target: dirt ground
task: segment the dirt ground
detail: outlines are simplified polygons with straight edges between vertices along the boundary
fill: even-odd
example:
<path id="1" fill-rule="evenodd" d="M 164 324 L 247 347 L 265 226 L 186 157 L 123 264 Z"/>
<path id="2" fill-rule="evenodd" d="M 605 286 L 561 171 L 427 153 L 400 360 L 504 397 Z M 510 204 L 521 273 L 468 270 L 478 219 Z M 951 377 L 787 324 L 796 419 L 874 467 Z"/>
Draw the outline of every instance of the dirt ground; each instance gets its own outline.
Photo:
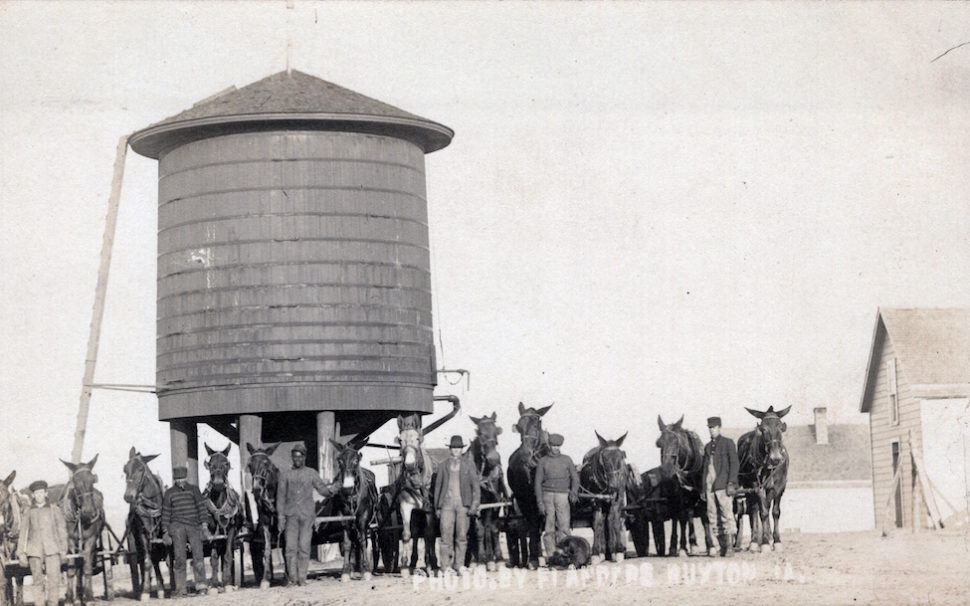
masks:
<path id="1" fill-rule="evenodd" d="M 743 604 L 970 604 L 970 531 L 966 530 L 914 533 L 902 530 L 882 539 L 878 532 L 835 534 L 789 534 L 782 551 L 764 554 L 743 552 L 730 559 L 701 557 L 677 558 L 628 558 L 622 563 L 605 563 L 575 571 L 529 571 L 504 569 L 487 573 L 480 567 L 466 577 L 442 579 L 410 578 L 377 574 L 369 581 L 339 582 L 339 562 L 311 567 L 311 581 L 304 587 L 275 587 L 265 590 L 249 587 L 230 593 L 164 601 L 173 606 L 193 604 L 209 606 L 232 605 L 313 606 L 328 604 L 393 604 L 400 606 L 420 606 L 487 603 L 512 606 L 527 604 L 604 604 L 679 603 L 693 606 Z M 128 585 L 127 579 L 115 578 L 116 589 L 123 593 Z M 121 604 L 133 602 L 129 595 L 115 598 Z"/>

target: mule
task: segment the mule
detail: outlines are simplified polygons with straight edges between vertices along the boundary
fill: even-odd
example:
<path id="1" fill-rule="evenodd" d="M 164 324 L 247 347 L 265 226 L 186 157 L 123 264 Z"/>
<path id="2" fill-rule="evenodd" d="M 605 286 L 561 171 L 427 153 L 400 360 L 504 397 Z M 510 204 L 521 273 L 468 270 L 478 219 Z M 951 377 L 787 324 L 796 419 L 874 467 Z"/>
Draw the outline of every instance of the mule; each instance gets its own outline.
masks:
<path id="1" fill-rule="evenodd" d="M 255 448 L 247 442 L 246 447 L 250 457 L 246 468 L 252 480 L 252 493 L 256 511 L 250 513 L 254 519 L 252 523 L 250 548 L 254 578 L 261 589 L 269 589 L 273 577 L 273 565 L 272 556 L 273 542 L 279 533 L 276 499 L 279 480 L 279 470 L 270 458 L 280 444 L 274 444 L 264 448 Z"/>
<path id="2" fill-rule="evenodd" d="M 497 449 L 498 436 L 502 433 L 502 428 L 496 425 L 497 413 L 493 412 L 490 417 L 470 418 L 476 426 L 476 436 L 471 443 L 467 454 L 472 458 L 479 477 L 481 505 L 503 502 L 508 499 L 508 490 L 506 486 L 499 453 Z M 499 510 L 495 508 L 484 508 L 474 519 L 469 529 L 469 548 L 466 553 L 466 566 L 470 565 L 472 559 L 479 563 L 484 563 L 487 571 L 497 570 L 497 562 L 501 559 Z"/>
<path id="3" fill-rule="evenodd" d="M 90 462 L 77 464 L 61 461 L 72 472 L 68 483 L 63 489 L 59 501 L 67 523 L 69 552 L 78 555 L 82 564 L 78 566 L 77 559 L 68 562 L 65 602 L 69 604 L 74 602 L 76 595 L 80 597 L 82 603 L 93 601 L 92 575 L 105 521 L 102 493 L 96 489 L 97 475 L 93 473 L 93 468 L 97 461 L 98 454 Z M 110 583 L 106 582 L 106 599 L 113 599 L 113 590 Z"/>
<path id="4" fill-rule="evenodd" d="M 343 563 L 341 582 L 350 581 L 352 573 L 359 573 L 364 580 L 370 580 L 372 573 L 371 551 L 367 549 L 367 540 L 369 536 L 369 526 L 374 516 L 378 498 L 375 474 L 360 465 L 362 457 L 358 450 L 367 444 L 367 437 L 359 441 L 352 440 L 348 445 L 329 439 L 336 449 L 336 458 L 341 487 L 331 500 L 333 504 L 333 512 L 338 515 L 352 516 L 353 520 L 343 523 L 343 536 L 342 545 Z"/>
<path id="5" fill-rule="evenodd" d="M 207 547 L 210 553 L 211 573 L 209 592 L 218 592 L 233 591 L 237 583 L 234 578 L 234 547 L 236 538 L 242 526 L 242 510 L 238 493 L 229 485 L 228 476 L 231 466 L 228 456 L 231 444 L 221 451 L 217 451 L 204 444 L 208 456 L 204 466 L 209 472 L 210 478 L 202 495 L 208 514 L 206 523 L 210 537 Z"/>
<path id="6" fill-rule="evenodd" d="M 141 600 L 147 600 L 150 596 L 152 588 L 152 571 L 154 571 L 158 598 L 165 598 L 165 586 L 160 567 L 160 561 L 169 559 L 170 551 L 162 542 L 161 515 L 162 502 L 165 490 L 162 482 L 147 466 L 157 455 L 142 455 L 133 446 L 129 452 L 129 459 L 123 467 L 126 483 L 124 498 L 130 506 L 127 520 L 128 528 L 128 549 L 135 557 L 130 562 L 132 587 L 133 593 Z"/>
<path id="7" fill-rule="evenodd" d="M 673 480 L 665 477 L 660 466 L 638 475 L 632 464 L 629 469 L 630 478 L 628 484 L 627 500 L 634 508 L 628 515 L 628 524 L 637 555 L 643 557 L 649 555 L 650 536 L 652 528 L 656 555 L 661 557 L 666 555 L 666 539 L 664 525 L 667 520 L 674 521 L 677 516 L 674 495 L 676 488 Z"/>
<path id="8" fill-rule="evenodd" d="M 548 433 L 542 430 L 541 418 L 551 409 L 552 405 L 537 409 L 532 407 L 526 408 L 521 401 L 517 406 L 520 417 L 512 430 L 520 434 L 521 444 L 510 457 L 507 472 L 508 486 L 511 490 L 516 513 L 522 516 L 521 521 L 516 524 L 519 530 L 509 537 L 510 565 L 537 569 L 541 553 L 541 533 L 539 509 L 535 494 L 534 485 L 535 472 L 539 459 L 548 452 Z"/>
<path id="9" fill-rule="evenodd" d="M 779 525 L 781 510 L 780 503 L 786 488 L 789 456 L 783 442 L 783 434 L 788 427 L 781 419 L 790 411 L 791 406 L 777 412 L 771 406 L 764 412 L 746 408 L 759 422 L 755 429 L 742 435 L 738 441 L 739 469 L 739 482 L 742 488 L 747 490 L 744 507 L 747 511 L 751 528 L 751 540 L 748 547 L 753 552 L 760 546 L 761 552 L 782 549 Z M 741 533 L 738 532 L 736 547 L 741 548 Z M 741 519 L 738 515 L 739 528 Z M 771 516 L 773 524 L 768 521 Z"/>
<path id="10" fill-rule="evenodd" d="M 5 572 L 6 564 L 16 557 L 17 542 L 22 521 L 20 501 L 16 493 L 11 487 L 16 475 L 15 469 L 4 480 L 0 481 L 0 606 L 4 606 L 18 602 L 18 593 L 22 585 L 19 580 L 15 585 L 13 579 L 7 580 Z"/>
<path id="11" fill-rule="evenodd" d="M 665 424 L 658 414 L 658 424 L 661 434 L 656 443 L 661 451 L 661 472 L 664 479 L 672 481 L 667 494 L 674 514 L 671 530 L 670 556 L 695 554 L 697 546 L 697 542 L 694 531 L 693 518 L 700 517 L 704 531 L 706 551 L 709 555 L 714 548 L 714 544 L 707 515 L 706 503 L 703 499 L 704 489 L 704 471 L 703 467 L 704 453 L 704 444 L 695 432 L 682 428 L 683 416 L 674 424 Z M 678 544 L 678 529 L 680 539 Z"/>
<path id="12" fill-rule="evenodd" d="M 594 538 L 592 548 L 593 561 L 598 561 L 601 556 L 621 563 L 625 556 L 625 545 L 623 537 L 629 468 L 625 454 L 621 449 L 627 433 L 616 440 L 607 440 L 594 431 L 599 444 L 585 455 L 579 472 L 581 489 L 593 495 L 608 495 L 607 499 L 593 499 L 588 502 L 588 508 L 592 508 Z"/>
<path id="13" fill-rule="evenodd" d="M 437 531 L 437 522 L 431 489 L 435 471 L 433 461 L 423 446 L 423 434 L 420 415 L 415 414 L 397 417 L 399 433 L 396 439 L 400 446 L 401 462 L 389 466 L 393 491 L 392 501 L 399 514 L 398 519 L 402 526 L 399 569 L 404 576 L 416 572 L 419 552 L 417 540 L 412 540 L 413 536 L 424 540 L 425 568 L 428 572 L 437 570 L 438 566 L 435 550 Z"/>

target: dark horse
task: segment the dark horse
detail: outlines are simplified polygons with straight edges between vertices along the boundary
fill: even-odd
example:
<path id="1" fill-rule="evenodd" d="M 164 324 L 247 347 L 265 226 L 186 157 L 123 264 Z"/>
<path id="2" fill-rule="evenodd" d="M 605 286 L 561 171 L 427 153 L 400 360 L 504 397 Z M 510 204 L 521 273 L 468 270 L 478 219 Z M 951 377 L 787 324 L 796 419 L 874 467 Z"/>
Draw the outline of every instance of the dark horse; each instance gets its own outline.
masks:
<path id="1" fill-rule="evenodd" d="M 518 406 L 520 417 L 512 429 L 521 436 L 521 446 L 510 456 L 507 474 L 509 487 L 517 510 L 522 516 L 520 527 L 521 531 L 509 539 L 510 565 L 537 568 L 541 552 L 539 511 L 534 488 L 535 469 L 540 458 L 548 452 L 548 434 L 542 430 L 541 417 L 551 409 L 552 405 L 537 409 L 531 407 L 527 408 L 520 402 Z"/>
<path id="2" fill-rule="evenodd" d="M 97 455 L 87 463 L 74 464 L 62 461 L 72 474 L 60 498 L 60 504 L 67 523 L 69 551 L 78 554 L 82 560 L 80 575 L 76 561 L 67 565 L 66 603 L 73 603 L 76 590 L 81 596 L 82 602 L 93 601 L 92 576 L 105 519 L 103 507 L 103 494 L 94 487 L 97 477 L 92 471 L 98 457 Z M 113 590 L 108 583 L 106 599 L 113 599 Z"/>
<path id="3" fill-rule="evenodd" d="M 649 551 L 650 529 L 653 528 L 656 556 L 666 555 L 664 522 L 668 520 L 675 520 L 676 515 L 674 492 L 676 488 L 673 480 L 664 477 L 660 466 L 638 475 L 634 467 L 630 465 L 630 479 L 628 483 L 628 502 L 635 507 L 628 516 L 630 532 L 638 557 L 648 556 Z"/>
<path id="4" fill-rule="evenodd" d="M 751 527 L 751 540 L 748 548 L 753 551 L 760 545 L 761 551 L 781 550 L 781 541 L 779 529 L 780 503 L 786 487 L 789 456 L 782 439 L 787 426 L 781 419 L 790 411 L 791 406 L 776 412 L 771 405 L 767 411 L 762 412 L 746 408 L 749 413 L 760 420 L 755 429 L 742 435 L 738 441 L 739 469 L 739 482 L 742 488 L 749 490 L 745 503 Z M 740 531 L 737 540 L 737 547 L 741 546 Z M 769 521 L 769 513 L 773 519 L 773 528 Z M 769 541 L 769 529 L 771 529 L 771 541 Z"/>
<path id="5" fill-rule="evenodd" d="M 0 484 L 0 606 L 18 602 L 14 593 L 12 584 L 8 584 L 5 572 L 5 565 L 15 556 L 16 546 L 16 539 L 18 538 L 21 524 L 21 512 L 19 499 L 16 493 L 12 491 L 11 486 L 17 471 L 12 471 Z"/>
<path id="6" fill-rule="evenodd" d="M 255 511 L 250 512 L 253 522 L 250 546 L 254 576 L 261 589 L 269 588 L 273 577 L 272 556 L 273 540 L 278 534 L 278 519 L 276 507 L 276 498 L 279 479 L 279 470 L 270 458 L 279 445 L 279 443 L 263 448 L 255 448 L 247 442 L 246 447 L 250 457 L 246 468 L 252 479 L 252 495 L 255 502 Z"/>
<path id="7" fill-rule="evenodd" d="M 352 572 L 359 572 L 364 580 L 370 580 L 372 572 L 371 552 L 367 547 L 369 527 L 374 516 L 378 498 L 375 474 L 371 471 L 360 466 L 362 458 L 359 449 L 366 445 L 367 438 L 360 440 L 354 439 L 346 446 L 332 439 L 330 441 L 337 450 L 338 476 L 341 483 L 341 489 L 331 500 L 333 514 L 338 515 L 352 516 L 353 520 L 343 523 L 343 538 L 342 542 L 343 564 L 341 580 L 345 582 L 350 580 Z"/>
<path id="8" fill-rule="evenodd" d="M 234 548 L 236 537 L 242 525 L 242 511 L 238 494 L 229 484 L 228 475 L 231 466 L 228 457 L 231 445 L 227 446 L 223 451 L 216 451 L 205 444 L 208 457 L 204 465 L 211 476 L 202 496 L 208 512 L 207 526 L 211 538 L 208 545 L 210 551 L 211 571 L 210 591 L 214 588 L 219 592 L 235 590 L 234 569 Z"/>
<path id="9" fill-rule="evenodd" d="M 581 488 L 592 495 L 604 495 L 609 498 L 597 498 L 589 500 L 589 506 L 592 510 L 594 538 L 592 548 L 592 555 L 596 560 L 602 555 L 617 562 L 622 562 L 625 556 L 625 545 L 623 537 L 629 468 L 625 455 L 621 448 L 627 433 L 616 440 L 607 440 L 594 431 L 599 444 L 585 455 L 579 474 Z"/>
<path id="10" fill-rule="evenodd" d="M 471 442 L 469 450 L 479 476 L 481 496 L 481 505 L 503 502 L 508 499 L 508 492 L 505 482 L 499 453 L 497 449 L 498 436 L 502 433 L 502 429 L 496 425 L 497 413 L 493 412 L 491 417 L 485 416 L 480 418 L 470 417 L 477 427 L 476 438 Z M 499 510 L 495 508 L 484 508 L 480 512 L 469 529 L 470 538 L 469 546 L 474 548 L 467 551 L 465 565 L 469 565 L 473 554 L 477 563 L 485 563 L 487 571 L 496 571 L 497 561 L 501 559 L 499 516 Z"/>
<path id="11" fill-rule="evenodd" d="M 704 448 L 703 443 L 697 434 L 682 427 L 683 416 L 674 424 L 666 425 L 658 414 L 658 423 L 661 433 L 656 443 L 661 451 L 661 471 L 663 479 L 671 482 L 667 492 L 673 515 L 669 556 L 693 554 L 697 546 L 692 520 L 696 517 L 701 518 L 705 536 L 705 544 L 708 555 L 715 549 L 707 515 L 706 502 L 702 499 L 704 474 L 703 464 L 704 456 Z M 678 525 L 680 532 L 680 540 L 678 549 Z"/>
<path id="12" fill-rule="evenodd" d="M 133 593 L 142 600 L 149 599 L 152 586 L 152 570 L 154 570 L 159 599 L 165 597 L 164 583 L 160 568 L 160 562 L 169 557 L 169 549 L 162 543 L 161 520 L 161 508 L 164 489 L 162 482 L 146 465 L 159 455 L 141 455 L 133 446 L 129 452 L 129 460 L 124 466 L 126 485 L 124 499 L 130 506 L 127 520 L 128 530 L 129 551 L 136 557 L 130 562 Z"/>
<path id="13" fill-rule="evenodd" d="M 431 489 L 435 471 L 433 461 L 423 446 L 423 435 L 420 416 L 416 414 L 397 417 L 399 432 L 397 439 L 400 449 L 401 462 L 393 464 L 389 467 L 392 489 L 392 501 L 398 512 L 401 525 L 400 569 L 404 576 L 416 571 L 418 558 L 418 541 L 412 541 L 412 537 L 423 538 L 425 546 L 425 567 L 429 572 L 438 568 L 435 552 L 437 525 L 432 499 Z"/>

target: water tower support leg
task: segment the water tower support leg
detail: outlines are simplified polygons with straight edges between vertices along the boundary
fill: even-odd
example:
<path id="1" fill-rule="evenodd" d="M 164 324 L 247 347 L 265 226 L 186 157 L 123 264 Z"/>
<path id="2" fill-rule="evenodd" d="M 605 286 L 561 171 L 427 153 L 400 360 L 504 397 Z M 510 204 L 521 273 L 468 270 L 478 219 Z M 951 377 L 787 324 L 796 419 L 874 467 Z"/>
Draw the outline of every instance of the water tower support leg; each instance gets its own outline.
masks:
<path id="1" fill-rule="evenodd" d="M 170 421 L 170 430 L 172 467 L 186 466 L 188 470 L 188 482 L 198 486 L 199 481 L 198 458 L 198 436 L 196 423 L 185 419 Z"/>
<path id="2" fill-rule="evenodd" d="M 323 411 L 316 414 L 317 432 L 318 472 L 325 481 L 331 481 L 336 474 L 335 450 L 329 439 L 337 439 L 339 430 L 335 420 L 335 413 L 331 411 Z M 318 545 L 316 551 L 316 557 L 318 561 L 328 561 L 333 554 L 333 545 Z"/>
<path id="3" fill-rule="evenodd" d="M 254 415 L 240 415 L 238 424 L 239 434 L 240 470 L 244 474 L 249 458 L 249 454 L 246 444 L 252 444 L 253 448 L 258 448 L 262 446 L 261 437 L 261 417 Z"/>

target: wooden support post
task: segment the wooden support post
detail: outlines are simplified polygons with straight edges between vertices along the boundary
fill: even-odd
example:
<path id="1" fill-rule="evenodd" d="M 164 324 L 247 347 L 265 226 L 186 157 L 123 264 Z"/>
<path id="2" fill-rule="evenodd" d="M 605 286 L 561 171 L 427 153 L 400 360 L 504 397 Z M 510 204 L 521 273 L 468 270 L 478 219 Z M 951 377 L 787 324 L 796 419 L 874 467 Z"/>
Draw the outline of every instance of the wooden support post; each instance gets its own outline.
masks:
<path id="1" fill-rule="evenodd" d="M 170 431 L 172 467 L 186 466 L 188 470 L 188 483 L 199 486 L 198 452 L 198 438 L 196 422 L 185 419 L 178 419 L 170 422 Z"/>
<path id="2" fill-rule="evenodd" d="M 335 415 L 334 411 L 323 411 L 316 414 L 316 428 L 317 450 L 318 455 L 317 468 L 320 475 L 325 481 L 331 481 L 336 474 L 335 450 L 329 439 L 337 439 Z"/>
<path id="3" fill-rule="evenodd" d="M 238 420 L 239 440 L 240 464 L 240 471 L 242 478 L 241 487 L 247 492 L 251 490 L 251 478 L 249 478 L 246 470 L 250 456 L 246 444 L 250 444 L 255 448 L 260 448 L 262 445 L 261 437 L 262 423 L 262 418 L 256 415 L 240 415 Z"/>
<path id="4" fill-rule="evenodd" d="M 922 522 L 920 514 L 920 487 L 919 483 L 916 479 L 914 474 L 912 485 L 912 530 L 914 533 L 919 532 Z"/>
<path id="5" fill-rule="evenodd" d="M 887 536 L 887 523 L 890 518 L 890 514 L 894 502 L 896 490 L 901 481 L 902 461 L 900 461 L 895 471 L 889 486 L 889 493 L 883 513 L 882 520 L 882 536 Z"/>
<path id="6" fill-rule="evenodd" d="M 942 528 L 942 519 L 933 493 L 929 483 L 929 479 L 925 472 L 921 456 L 916 448 L 912 438 L 912 432 L 910 432 L 910 446 L 911 454 L 915 471 L 921 485 L 923 498 L 926 504 L 934 529 Z"/>

